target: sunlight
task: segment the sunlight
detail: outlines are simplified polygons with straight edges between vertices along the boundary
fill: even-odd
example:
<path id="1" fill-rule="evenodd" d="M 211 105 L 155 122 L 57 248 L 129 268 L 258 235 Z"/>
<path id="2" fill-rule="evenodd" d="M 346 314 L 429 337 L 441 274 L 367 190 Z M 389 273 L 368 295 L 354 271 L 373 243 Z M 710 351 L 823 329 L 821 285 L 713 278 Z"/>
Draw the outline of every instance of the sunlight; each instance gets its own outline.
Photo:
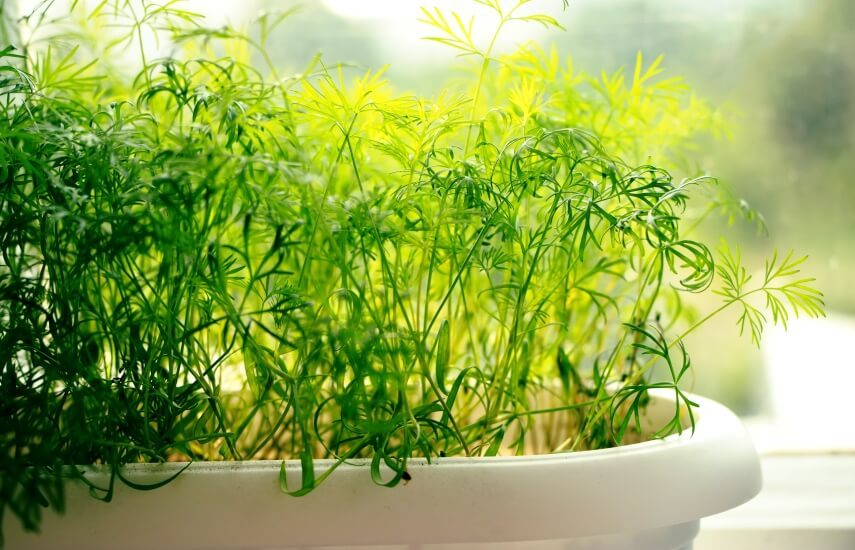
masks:
<path id="1" fill-rule="evenodd" d="M 407 17 L 418 13 L 418 4 L 414 2 L 409 2 L 397 0 L 363 0 L 356 2 L 349 0 L 323 0 L 324 6 L 333 13 L 342 17 L 357 19 L 369 19 L 373 18 L 386 19 L 396 17 Z"/>

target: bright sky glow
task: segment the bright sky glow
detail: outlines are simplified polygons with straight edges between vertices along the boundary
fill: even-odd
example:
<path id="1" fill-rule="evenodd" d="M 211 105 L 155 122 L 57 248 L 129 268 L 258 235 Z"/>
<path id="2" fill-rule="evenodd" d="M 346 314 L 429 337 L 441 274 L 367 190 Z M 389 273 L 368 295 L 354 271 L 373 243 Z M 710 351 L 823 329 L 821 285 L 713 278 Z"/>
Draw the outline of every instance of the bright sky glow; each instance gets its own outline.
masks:
<path id="1" fill-rule="evenodd" d="M 324 7 L 339 16 L 356 19 L 385 19 L 411 16 L 417 14 L 419 2 L 409 0 L 323 0 Z"/>

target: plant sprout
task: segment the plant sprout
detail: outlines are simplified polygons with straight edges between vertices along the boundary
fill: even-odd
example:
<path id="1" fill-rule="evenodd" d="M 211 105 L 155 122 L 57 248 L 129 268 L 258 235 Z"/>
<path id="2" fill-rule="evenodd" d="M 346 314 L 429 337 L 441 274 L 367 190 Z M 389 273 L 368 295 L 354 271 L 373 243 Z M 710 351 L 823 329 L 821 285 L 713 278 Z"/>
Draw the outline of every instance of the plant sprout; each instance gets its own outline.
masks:
<path id="1" fill-rule="evenodd" d="M 721 115 L 676 78 L 661 79 L 661 58 L 647 64 L 640 55 L 632 72 L 590 77 L 554 52 L 526 44 L 513 54 L 497 55 L 492 47 L 503 26 L 516 19 L 556 27 L 553 17 L 529 12 L 529 2 L 480 1 L 499 21 L 490 45 L 475 44 L 471 22 L 439 10 L 423 11 L 432 38 L 473 58 L 474 78 L 431 97 L 397 94 L 378 72 L 363 72 L 317 59 L 303 74 L 281 76 L 266 50 L 266 40 L 288 13 L 262 15 L 253 31 L 205 27 L 202 20 L 176 5 L 109 0 L 90 10 L 75 4 L 70 16 L 55 18 L 45 2 L 24 19 L 35 28 L 30 43 L 3 49 L 0 72 L 0 500 L 29 530 L 38 529 L 43 505 L 62 509 L 64 478 L 85 479 L 79 466 L 102 464 L 113 473 L 109 487 L 91 487 L 93 496 L 109 501 L 116 480 L 144 489 L 121 476 L 123 463 L 169 461 L 299 459 L 303 466 L 299 485 L 280 480 L 285 493 L 306 495 L 344 461 L 366 458 L 375 483 L 391 486 L 406 478 L 411 457 L 482 456 L 598 449 L 645 437 L 664 437 L 694 424 L 693 403 L 682 386 L 691 362 L 683 339 L 715 314 L 740 310 L 739 327 L 757 342 L 768 319 L 785 323 L 791 314 L 824 315 L 821 294 L 799 272 L 803 259 L 773 255 L 760 279 L 749 275 L 736 249 L 722 243 L 717 253 L 691 233 L 697 221 L 687 206 L 760 220 L 713 178 L 693 171 L 690 150 L 702 133 L 723 131 Z M 639 420 L 650 388 L 672 389 L 678 402 L 673 419 L 654 434 L 640 434 Z M 694 322 L 680 296 L 711 291 L 725 299 L 720 308 Z M 111 53 L 138 46 L 143 69 L 131 80 L 109 60 Z M 147 52 L 143 37 L 152 34 L 173 45 L 168 57 Z M 315 460 L 325 458 L 333 465 L 316 477 Z M 72 38 L 56 43 L 50 29 Z"/>

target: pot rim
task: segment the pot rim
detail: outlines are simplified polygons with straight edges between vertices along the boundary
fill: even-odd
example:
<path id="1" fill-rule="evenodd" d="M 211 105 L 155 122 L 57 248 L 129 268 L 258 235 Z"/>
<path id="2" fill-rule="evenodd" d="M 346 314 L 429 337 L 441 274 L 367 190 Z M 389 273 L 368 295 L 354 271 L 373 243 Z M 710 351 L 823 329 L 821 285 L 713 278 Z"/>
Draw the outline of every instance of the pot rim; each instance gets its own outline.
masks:
<path id="1" fill-rule="evenodd" d="M 295 499 L 282 493 L 277 482 L 283 460 L 262 461 L 131 464 L 122 469 L 122 477 L 138 484 L 156 483 L 186 467 L 174 481 L 151 491 L 136 491 L 117 482 L 112 504 L 105 505 L 89 496 L 89 487 L 79 480 L 68 480 L 67 517 L 46 513 L 42 538 L 24 534 L 6 516 L 6 529 L 11 547 L 45 548 L 69 547 L 69 541 L 79 541 L 81 549 L 113 549 L 116 540 L 128 541 L 127 549 L 162 547 L 162 541 L 184 549 L 224 548 L 239 549 L 289 546 L 386 545 L 548 540 L 593 537 L 634 542 L 642 533 L 695 524 L 700 518 L 727 510 L 751 499 L 762 485 L 758 456 L 740 420 L 724 406 L 708 399 L 690 396 L 699 405 L 695 431 L 610 449 L 508 457 L 445 457 L 437 459 L 410 459 L 407 466 L 411 479 L 392 488 L 379 487 L 367 472 L 367 459 L 345 463 L 307 495 Z M 87 481 L 106 487 L 111 473 L 104 466 L 84 468 Z M 652 393 L 651 406 L 673 407 L 673 391 Z M 288 477 L 301 475 L 300 461 L 290 460 L 283 463 Z M 315 460 L 316 471 L 328 468 L 332 461 Z"/>

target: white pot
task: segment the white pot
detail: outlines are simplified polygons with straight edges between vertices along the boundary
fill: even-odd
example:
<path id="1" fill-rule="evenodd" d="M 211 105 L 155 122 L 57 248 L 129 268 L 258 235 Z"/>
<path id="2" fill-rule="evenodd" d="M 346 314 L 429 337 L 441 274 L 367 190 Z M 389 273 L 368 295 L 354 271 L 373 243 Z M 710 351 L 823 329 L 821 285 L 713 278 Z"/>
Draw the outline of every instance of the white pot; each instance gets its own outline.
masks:
<path id="1" fill-rule="evenodd" d="M 757 455 L 738 418 L 720 403 L 694 396 L 699 405 L 696 432 L 605 450 L 519 457 L 441 458 L 432 462 L 412 459 L 407 466 L 413 480 L 390 489 L 374 485 L 364 462 L 343 466 L 307 497 L 291 497 L 281 493 L 277 482 L 281 461 L 194 463 L 170 485 L 143 493 L 118 484 L 112 504 L 93 500 L 81 482 L 69 483 L 66 515 L 46 514 L 40 535 L 24 534 L 9 513 L 4 521 L 8 548 L 163 549 L 249 549 L 336 545 L 405 545 L 455 543 L 485 543 L 552 540 L 555 548 L 667 550 L 690 548 L 701 518 L 729 509 L 752 498 L 761 488 L 761 476 Z M 123 475 L 136 482 L 149 483 L 166 478 L 184 465 L 173 463 L 161 465 L 129 465 Z M 653 391 L 646 421 L 668 418 L 673 414 L 673 392 Z M 104 485 L 105 473 L 92 471 L 89 477 Z M 299 462 L 288 462 L 288 467 L 298 479 Z M 318 461 L 318 474 L 324 467 L 324 461 Z"/>

